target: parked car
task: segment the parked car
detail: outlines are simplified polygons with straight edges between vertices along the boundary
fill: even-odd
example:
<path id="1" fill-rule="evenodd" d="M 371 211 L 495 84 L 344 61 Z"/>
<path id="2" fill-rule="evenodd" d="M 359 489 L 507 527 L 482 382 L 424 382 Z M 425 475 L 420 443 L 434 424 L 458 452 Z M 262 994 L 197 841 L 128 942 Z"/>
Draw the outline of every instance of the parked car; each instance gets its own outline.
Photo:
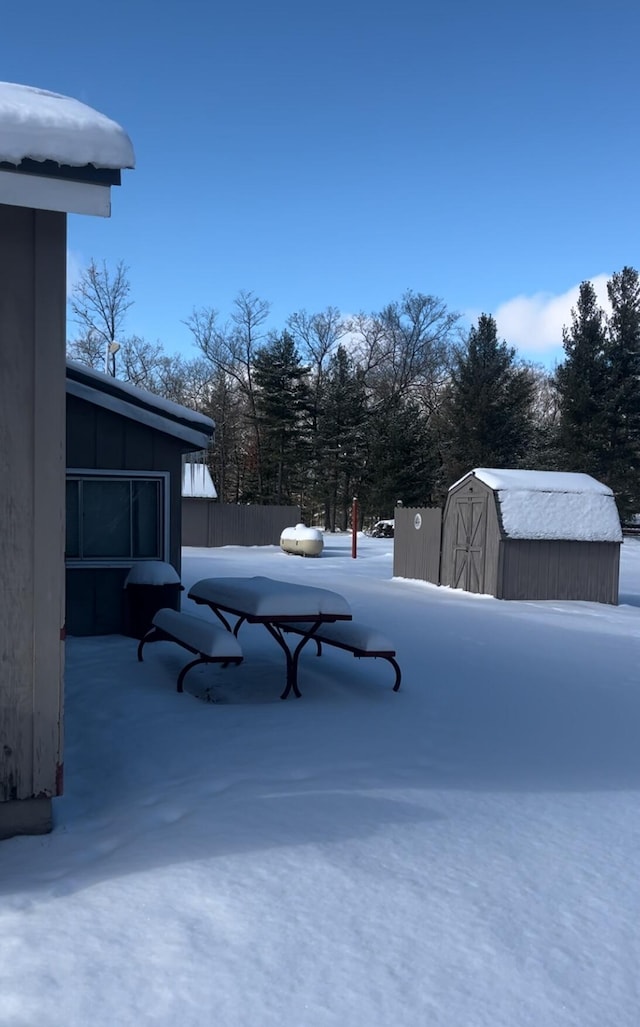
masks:
<path id="1" fill-rule="evenodd" d="M 373 527 L 370 532 L 371 537 L 380 538 L 394 538 L 394 519 L 379 520 Z"/>

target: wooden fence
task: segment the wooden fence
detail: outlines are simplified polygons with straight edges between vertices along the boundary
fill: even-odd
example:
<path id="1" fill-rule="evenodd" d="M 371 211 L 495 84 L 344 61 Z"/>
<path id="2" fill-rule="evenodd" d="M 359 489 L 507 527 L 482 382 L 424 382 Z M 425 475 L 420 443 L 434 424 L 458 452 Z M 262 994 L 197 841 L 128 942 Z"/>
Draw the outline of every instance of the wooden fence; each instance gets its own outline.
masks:
<path id="1" fill-rule="evenodd" d="M 393 572 L 394 576 L 423 580 L 440 584 L 440 559 L 442 520 L 442 509 L 437 507 L 419 508 L 396 507 L 394 511 L 394 557 Z"/>
<path id="2" fill-rule="evenodd" d="M 202 547 L 279 545 L 282 530 L 301 522 L 301 512 L 298 506 L 271 506 L 224 504 L 213 500 L 190 498 L 182 498 L 182 546 Z"/>

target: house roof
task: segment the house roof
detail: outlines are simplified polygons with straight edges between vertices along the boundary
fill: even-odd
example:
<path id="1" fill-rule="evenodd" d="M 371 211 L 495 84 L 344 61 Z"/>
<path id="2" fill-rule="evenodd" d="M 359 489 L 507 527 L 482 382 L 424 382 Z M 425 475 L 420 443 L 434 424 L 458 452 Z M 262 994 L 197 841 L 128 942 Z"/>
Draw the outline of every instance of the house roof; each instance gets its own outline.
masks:
<path id="1" fill-rule="evenodd" d="M 495 492 L 500 520 L 505 537 L 516 539 L 621 542 L 622 538 L 620 521 L 612 489 L 588 475 L 581 473 L 506 469 L 476 468 L 453 485 L 452 489 L 473 476 Z"/>
<path id="2" fill-rule="evenodd" d="M 68 360 L 66 367 L 66 387 L 67 393 L 157 430 L 185 442 L 184 452 L 193 452 L 207 448 L 215 431 L 214 422 L 208 417 L 149 392 L 73 361 Z"/>
<path id="3" fill-rule="evenodd" d="M 121 126 L 96 110 L 75 99 L 35 87 L 14 83 L 0 82 L 0 162 L 14 166 L 14 170 L 24 162 L 51 162 L 55 165 L 79 168 L 87 166 L 117 171 L 135 166 L 135 158 L 131 141 Z"/>

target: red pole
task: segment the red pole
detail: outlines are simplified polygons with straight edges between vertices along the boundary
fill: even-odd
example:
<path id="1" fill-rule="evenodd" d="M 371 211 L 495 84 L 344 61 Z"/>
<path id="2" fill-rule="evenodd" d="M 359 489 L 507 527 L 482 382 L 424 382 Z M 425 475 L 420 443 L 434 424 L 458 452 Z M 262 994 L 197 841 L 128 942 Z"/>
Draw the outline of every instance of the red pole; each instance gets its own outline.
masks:
<path id="1" fill-rule="evenodd" d="M 358 519 L 358 501 L 357 497 L 353 497 L 352 504 L 352 550 L 351 554 L 353 559 L 357 559 L 357 541 Z"/>

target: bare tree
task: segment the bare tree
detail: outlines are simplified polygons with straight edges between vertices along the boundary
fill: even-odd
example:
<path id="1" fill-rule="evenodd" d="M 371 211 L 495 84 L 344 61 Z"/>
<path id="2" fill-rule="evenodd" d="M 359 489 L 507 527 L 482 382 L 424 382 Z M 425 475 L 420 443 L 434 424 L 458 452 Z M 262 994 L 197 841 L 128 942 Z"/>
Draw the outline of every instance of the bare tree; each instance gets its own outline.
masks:
<path id="1" fill-rule="evenodd" d="M 358 354 L 369 384 L 381 398 L 419 392 L 423 394 L 439 387 L 446 374 L 453 335 L 460 316 L 449 311 L 442 300 L 409 290 L 403 294 L 401 300 L 390 303 L 381 312 L 366 317 L 361 315 L 350 323 L 350 330 L 359 336 Z"/>
<path id="2" fill-rule="evenodd" d="M 127 310 L 132 306 L 133 301 L 129 299 L 130 285 L 127 275 L 128 267 L 120 260 L 112 274 L 104 260 L 100 266 L 92 258 L 89 265 L 84 271 L 73 290 L 70 303 L 75 323 L 80 326 L 82 342 L 76 341 L 91 358 L 93 367 L 97 351 L 102 347 L 103 367 L 106 372 L 115 375 L 116 346 L 123 327 Z"/>
<path id="3" fill-rule="evenodd" d="M 287 327 L 298 347 L 302 358 L 321 373 L 330 357 L 347 331 L 346 323 L 337 308 L 329 306 L 322 312 L 310 315 L 304 310 L 296 312 L 287 319 Z"/>
<path id="4" fill-rule="evenodd" d="M 155 370 L 155 391 L 160 395 L 175 402 L 208 415 L 212 413 L 212 392 L 214 385 L 215 371 L 207 361 L 198 357 L 188 361 L 178 354 L 170 356 L 164 355 Z"/>
<path id="5" fill-rule="evenodd" d="M 141 337 L 136 335 L 119 341 L 118 356 L 118 377 L 124 381 L 164 396 L 163 378 L 167 376 L 169 367 L 175 364 L 174 375 L 183 376 L 184 372 L 180 366 L 180 358 L 167 356 L 160 342 L 150 343 Z M 70 341 L 67 347 L 68 356 L 96 370 L 105 370 L 105 342 L 94 331 Z M 115 370 L 115 353 L 110 353 L 109 358 L 109 373 L 113 374 Z"/>
<path id="6" fill-rule="evenodd" d="M 388 349 L 386 333 L 381 319 L 375 314 L 370 315 L 361 313 L 347 320 L 347 330 L 351 338 L 351 344 L 350 351 L 365 375 L 366 382 L 370 382 L 385 367 Z"/>
<path id="7" fill-rule="evenodd" d="M 126 340 L 122 340 L 118 354 L 120 369 L 119 377 L 133 385 L 153 391 L 157 391 L 156 386 L 157 373 L 165 354 L 162 345 L 158 342 L 154 344 L 148 342 L 139 336 L 134 335 Z"/>
<path id="8" fill-rule="evenodd" d="M 262 448 L 259 418 L 257 414 L 253 372 L 255 357 L 265 336 L 264 327 L 271 306 L 250 292 L 241 291 L 234 302 L 234 308 L 228 323 L 221 327 L 218 323 L 218 312 L 212 308 L 195 309 L 185 323 L 192 333 L 196 345 L 217 370 L 235 383 L 243 397 L 247 418 L 251 425 L 253 457 L 251 461 L 255 483 L 255 497 L 262 500 Z"/>
<path id="9" fill-rule="evenodd" d="M 104 371 L 105 365 L 105 345 L 102 339 L 99 338 L 97 334 L 89 333 L 72 340 L 67 343 L 67 356 L 71 359 L 83 364 L 95 370 L 100 370 Z"/>

